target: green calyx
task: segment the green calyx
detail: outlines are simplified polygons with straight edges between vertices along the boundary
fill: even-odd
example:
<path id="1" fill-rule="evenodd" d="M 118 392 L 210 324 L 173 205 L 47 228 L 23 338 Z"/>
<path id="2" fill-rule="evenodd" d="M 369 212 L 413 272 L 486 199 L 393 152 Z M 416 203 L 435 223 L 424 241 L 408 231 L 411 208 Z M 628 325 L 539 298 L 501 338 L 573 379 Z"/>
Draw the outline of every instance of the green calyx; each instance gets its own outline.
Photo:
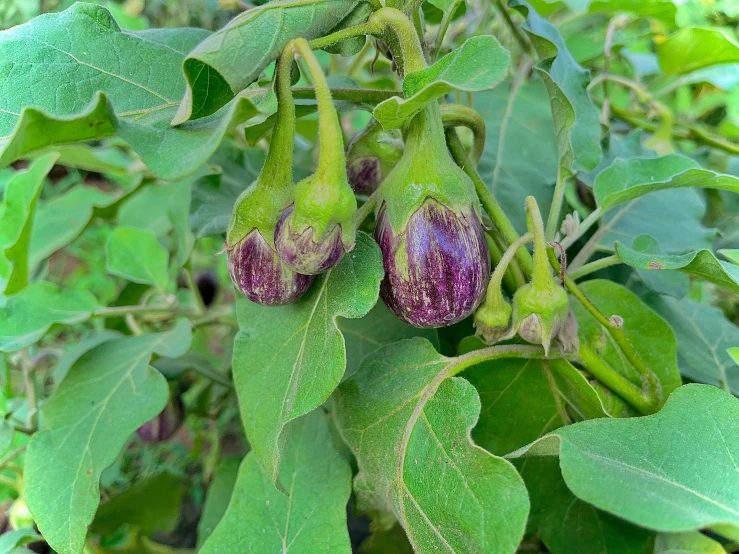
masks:
<path id="1" fill-rule="evenodd" d="M 505 338 L 509 335 L 511 319 L 513 310 L 512 306 L 503 297 L 498 287 L 497 294 L 490 295 L 477 310 L 474 315 L 474 326 L 476 330 L 476 335 L 480 336 L 488 344 L 493 344 Z"/>
<path id="2" fill-rule="evenodd" d="M 517 290 L 513 298 L 513 323 L 512 330 L 528 342 L 542 345 L 547 355 L 553 338 L 557 336 L 567 320 L 569 309 L 567 293 L 554 279 L 548 260 L 546 251 L 547 245 L 543 223 L 537 203 L 530 195 L 525 202 L 527 218 L 527 225 L 534 241 L 534 269 L 531 282 Z"/>
<path id="3" fill-rule="evenodd" d="M 440 112 L 438 104 L 432 103 L 412 119 L 405 130 L 405 150 L 402 157 L 381 185 L 378 194 L 377 210 L 384 206 L 387 219 L 394 232 L 400 233 L 409 219 L 427 199 L 432 199 L 444 206 L 458 213 L 468 213 L 471 208 L 480 216 L 481 208 L 472 181 L 453 161 L 446 146 Z"/>
<path id="4" fill-rule="evenodd" d="M 294 211 L 291 217 L 290 226 L 291 232 L 300 234 L 308 228 L 312 228 L 314 241 L 319 242 L 333 231 L 335 225 L 340 225 L 343 245 L 346 251 L 353 249 L 356 232 L 355 216 L 357 209 L 356 200 L 347 178 L 342 129 L 324 73 L 308 44 L 304 39 L 298 39 L 294 41 L 294 48 L 301 54 L 309 68 L 316 92 L 319 117 L 319 159 L 316 172 L 296 185 L 293 197 L 294 201 Z"/>
<path id="5" fill-rule="evenodd" d="M 235 203 L 227 233 L 226 248 L 231 249 L 250 233 L 253 229 L 258 229 L 271 246 L 274 247 L 273 238 L 275 226 L 284 208 L 290 203 L 293 183 L 292 170 L 295 118 L 295 110 L 290 81 L 293 56 L 291 43 L 285 49 L 278 62 L 275 80 L 278 100 L 278 112 L 268 153 L 263 167 L 258 177 L 239 197 Z"/>

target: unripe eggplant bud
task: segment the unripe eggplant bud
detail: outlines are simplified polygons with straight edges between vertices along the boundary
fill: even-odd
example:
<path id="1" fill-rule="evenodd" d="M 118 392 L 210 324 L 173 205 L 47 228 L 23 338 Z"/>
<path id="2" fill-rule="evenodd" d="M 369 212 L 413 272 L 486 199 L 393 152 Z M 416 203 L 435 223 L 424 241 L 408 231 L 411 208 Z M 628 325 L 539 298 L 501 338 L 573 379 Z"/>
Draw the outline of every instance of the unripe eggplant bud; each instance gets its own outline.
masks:
<path id="1" fill-rule="evenodd" d="M 179 428 L 184 420 L 185 415 L 183 406 L 179 396 L 170 399 L 162 412 L 156 417 L 149 421 L 139 428 L 136 432 L 143 442 L 150 443 L 162 442 L 171 438 Z"/>
<path id="2" fill-rule="evenodd" d="M 556 284 L 546 288 L 537 287 L 534 283 L 530 283 L 518 289 L 513 298 L 513 329 L 525 340 L 533 344 L 542 344 L 548 355 L 551 340 L 559 334 L 568 317 L 569 307 L 567 295 L 564 289 Z"/>
<path id="3" fill-rule="evenodd" d="M 474 326 L 476 330 L 476 335 L 480 336 L 486 344 L 493 344 L 505 338 L 509 335 L 512 313 L 512 306 L 501 297 L 500 301 L 491 303 L 485 302 L 476 310 L 474 317 Z"/>
<path id="4" fill-rule="evenodd" d="M 479 218 L 473 209 L 455 211 L 429 198 L 410 217 L 404 228 L 398 233 L 394 232 L 384 211 L 380 212 L 375 232 L 375 237 L 382 251 L 386 275 L 381 287 L 380 293 L 387 306 L 398 318 L 416 327 L 429 328 L 448 326 L 465 318 L 477 307 L 483 297 L 490 274 L 489 253 Z"/>
<path id="5" fill-rule="evenodd" d="M 403 149 L 403 142 L 399 129 L 384 130 L 378 122 L 373 119 L 364 130 L 356 134 L 348 146 L 346 152 L 348 181 L 353 190 L 359 194 L 370 195 L 375 192 L 387 175 L 402 157 Z"/>
<path id="6" fill-rule="evenodd" d="M 301 297 L 310 286 L 314 278 L 313 276 L 298 274 L 286 265 L 279 257 L 276 252 L 267 242 L 258 229 L 254 229 L 228 252 L 228 263 L 230 276 L 237 289 L 251 301 L 265 306 L 277 306 L 292 303 Z"/>

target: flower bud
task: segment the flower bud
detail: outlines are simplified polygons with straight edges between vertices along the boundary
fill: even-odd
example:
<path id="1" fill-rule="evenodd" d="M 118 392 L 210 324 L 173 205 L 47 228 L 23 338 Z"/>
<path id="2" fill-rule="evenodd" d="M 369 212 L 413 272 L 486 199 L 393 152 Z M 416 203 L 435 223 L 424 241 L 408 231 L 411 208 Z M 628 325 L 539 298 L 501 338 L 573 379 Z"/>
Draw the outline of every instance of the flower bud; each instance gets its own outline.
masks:
<path id="1" fill-rule="evenodd" d="M 165 441 L 171 438 L 179 428 L 184 420 L 184 408 L 178 396 L 169 401 L 162 412 L 156 417 L 143 425 L 136 431 L 141 440 L 147 443 L 155 443 Z"/>
<path id="2" fill-rule="evenodd" d="M 544 348 L 546 355 L 548 354 L 552 339 L 557 336 L 568 317 L 569 307 L 566 291 L 557 285 L 544 288 L 535 286 L 532 282 L 518 289 L 513 298 L 513 329 L 525 340 L 533 344 L 541 344 Z"/>
<path id="3" fill-rule="evenodd" d="M 401 158 L 403 151 L 403 142 L 399 131 L 394 129 L 385 131 L 376 120 L 372 120 L 364 130 L 356 134 L 348 146 L 346 152 L 348 181 L 353 190 L 359 194 L 372 195 L 390 171 Z"/>
<path id="4" fill-rule="evenodd" d="M 482 337 L 485 343 L 489 344 L 493 344 L 503 339 L 508 336 L 510 329 L 512 311 L 512 306 L 501 297 L 500 301 L 492 302 L 484 302 L 476 311 L 474 317 L 474 326 L 476 330 L 476 335 Z"/>
<path id="5" fill-rule="evenodd" d="M 375 237 L 382 251 L 386 275 L 381 287 L 380 293 L 387 306 L 398 318 L 416 327 L 429 328 L 448 326 L 465 318 L 475 309 L 483 298 L 490 273 L 488 248 L 478 215 L 471 207 L 464 211 L 457 212 L 429 198 L 409 218 L 406 225 L 397 234 L 392 228 L 384 210 L 380 212 L 375 232 Z"/>

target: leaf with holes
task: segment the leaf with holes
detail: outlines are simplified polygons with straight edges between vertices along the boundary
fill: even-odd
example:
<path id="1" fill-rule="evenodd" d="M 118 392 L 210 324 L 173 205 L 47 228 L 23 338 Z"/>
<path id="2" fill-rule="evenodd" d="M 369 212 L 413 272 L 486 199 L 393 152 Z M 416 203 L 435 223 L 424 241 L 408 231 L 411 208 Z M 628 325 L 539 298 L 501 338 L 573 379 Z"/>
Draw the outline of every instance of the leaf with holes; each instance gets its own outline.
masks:
<path id="1" fill-rule="evenodd" d="M 475 92 L 493 88 L 506 78 L 510 61 L 510 55 L 498 42 L 495 37 L 487 35 L 469 39 L 461 46 L 445 56 L 429 67 L 406 75 L 403 82 L 404 98 L 393 97 L 377 105 L 373 113 L 384 128 L 398 128 L 422 110 L 426 105 L 455 90 L 470 92 Z"/>
<path id="2" fill-rule="evenodd" d="M 32 436 L 26 455 L 24 489 L 28 506 L 45 539 L 59 554 L 78 554 L 82 551 L 88 527 L 92 522 L 100 500 L 99 482 L 102 471 L 115 461 L 129 436 L 139 427 L 160 413 L 167 403 L 169 392 L 165 378 L 148 364 L 153 354 L 176 358 L 189 350 L 191 342 L 190 324 L 180 320 L 175 327 L 166 332 L 135 337 L 125 337 L 108 341 L 84 354 L 70 369 L 64 380 L 43 407 L 43 430 Z"/>
<path id="3" fill-rule="evenodd" d="M 416 338 L 395 343 L 379 349 L 366 358 L 357 372 L 340 386 L 335 394 L 335 415 L 338 428 L 358 460 L 359 474 L 354 482 L 360 510 L 391 512 L 399 520 L 416 552 L 423 553 L 440 552 L 514 552 L 523 534 L 528 512 L 528 498 L 522 481 L 513 467 L 474 444 L 468 436 L 480 413 L 480 400 L 475 388 L 464 379 L 451 376 L 459 361 L 439 355 L 427 340 Z"/>
<path id="4" fill-rule="evenodd" d="M 280 307 L 263 307 L 243 299 L 239 301 L 237 309 L 240 331 L 235 340 L 233 370 L 244 426 L 255 455 L 271 479 L 277 480 L 284 442 L 283 429 L 292 420 L 311 411 L 325 401 L 339 383 L 346 367 L 345 341 L 337 325 L 337 318 L 360 318 L 366 315 L 376 303 L 383 272 L 379 248 L 369 236 L 360 233 L 354 250 L 346 255 L 335 268 L 316 279 L 307 294 L 296 303 Z"/>
<path id="5" fill-rule="evenodd" d="M 349 554 L 351 549 L 347 528 L 345 507 L 351 492 L 351 468 L 333 446 L 331 434 L 323 412 L 319 409 L 291 423 L 286 431 L 288 438 L 284 450 L 284 461 L 280 470 L 280 480 L 286 487 L 287 495 L 273 484 L 271 477 L 263 471 L 253 451 L 242 462 L 228 507 L 220 522 L 199 551 L 202 554 L 230 554 L 248 549 L 251 554 L 267 554 L 281 552 L 288 554 L 322 554 L 326 553 Z"/>

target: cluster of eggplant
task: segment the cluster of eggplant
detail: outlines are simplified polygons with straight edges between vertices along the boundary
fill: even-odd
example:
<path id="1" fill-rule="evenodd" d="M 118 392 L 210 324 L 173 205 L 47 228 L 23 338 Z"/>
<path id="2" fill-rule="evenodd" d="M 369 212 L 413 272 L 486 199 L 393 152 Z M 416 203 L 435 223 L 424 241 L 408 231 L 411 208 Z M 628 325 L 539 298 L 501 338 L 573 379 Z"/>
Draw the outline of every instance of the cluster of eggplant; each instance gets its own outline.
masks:
<path id="1" fill-rule="evenodd" d="M 294 111 L 291 95 L 278 95 L 279 114 L 265 165 L 257 181 L 237 200 L 226 243 L 231 277 L 237 289 L 253 302 L 271 306 L 292 303 L 305 293 L 316 275 L 331 269 L 353 247 L 357 228 L 355 194 L 376 196 L 374 237 L 381 250 L 385 273 L 380 292 L 383 301 L 399 319 L 420 328 L 439 328 L 462 321 L 480 307 L 474 321 L 479 335 L 491 343 L 516 333 L 531 342 L 548 346 L 567 318 L 567 299 L 563 289 L 554 283 L 548 262 L 514 298 L 514 308 L 502 297 L 499 284 L 491 282 L 491 261 L 480 206 L 472 181 L 453 160 L 446 143 L 439 105 L 431 102 L 404 127 L 403 132 L 385 130 L 374 121 L 350 142 L 345 154 L 339 121 L 322 74 L 317 70 L 313 76 L 319 108 L 319 158 L 317 172 L 293 187 L 291 170 L 294 124 Z M 287 79 L 288 63 L 281 59 L 276 80 Z M 555 306 L 551 314 L 541 312 L 539 300 Z M 546 245 L 537 245 L 539 257 L 545 256 Z M 540 218 L 537 207 L 531 218 Z M 536 207 L 527 203 L 527 213 Z"/>

